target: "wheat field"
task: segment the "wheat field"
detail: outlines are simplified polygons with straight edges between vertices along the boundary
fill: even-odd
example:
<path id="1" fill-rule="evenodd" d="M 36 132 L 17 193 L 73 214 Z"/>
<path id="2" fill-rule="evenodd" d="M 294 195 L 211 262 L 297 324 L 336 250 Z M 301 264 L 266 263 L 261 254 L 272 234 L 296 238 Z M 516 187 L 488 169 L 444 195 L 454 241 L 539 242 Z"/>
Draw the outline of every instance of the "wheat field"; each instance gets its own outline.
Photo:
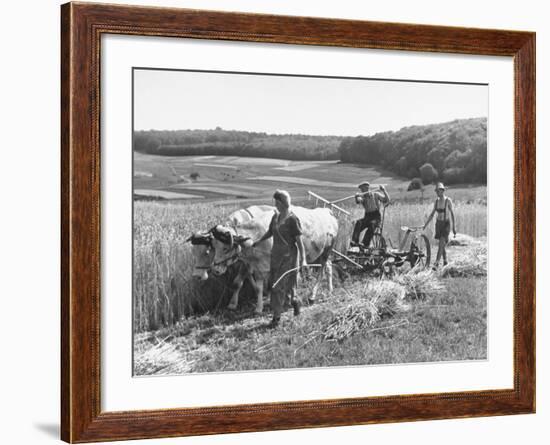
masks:
<path id="1" fill-rule="evenodd" d="M 206 312 L 225 307 L 227 278 L 212 278 L 203 283 L 197 283 L 191 279 L 192 266 L 191 247 L 185 240 L 194 232 L 208 229 L 225 220 L 228 215 L 243 206 L 236 204 L 221 205 L 207 204 L 189 204 L 136 201 L 134 207 L 134 235 L 133 280 L 134 332 L 150 331 L 172 325 L 186 315 Z M 384 236 L 395 245 L 399 243 L 401 233 L 399 229 L 402 225 L 417 226 L 425 222 L 433 206 L 431 201 L 422 203 L 398 202 L 387 207 L 385 215 Z M 455 200 L 456 227 L 458 232 L 477 238 L 487 236 L 487 208 L 484 202 Z M 351 234 L 354 220 L 361 216 L 361 209 L 348 203 L 347 208 L 352 211 L 352 217 L 340 217 L 340 234 L 336 249 L 343 250 Z M 427 235 L 432 239 L 433 222 L 427 230 Z"/>

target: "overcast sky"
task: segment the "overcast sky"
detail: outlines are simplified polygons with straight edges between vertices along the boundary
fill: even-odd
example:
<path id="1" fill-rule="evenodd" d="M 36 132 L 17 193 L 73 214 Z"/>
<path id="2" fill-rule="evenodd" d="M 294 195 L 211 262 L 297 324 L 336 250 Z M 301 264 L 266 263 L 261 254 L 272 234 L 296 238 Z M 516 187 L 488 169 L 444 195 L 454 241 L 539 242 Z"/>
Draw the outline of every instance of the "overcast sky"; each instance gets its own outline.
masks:
<path id="1" fill-rule="evenodd" d="M 134 74 L 134 125 L 136 130 L 212 129 L 218 127 L 229 130 L 257 131 L 277 134 L 298 133 L 317 135 L 367 135 L 382 131 L 397 130 L 405 126 L 444 122 L 459 118 L 484 117 L 488 116 L 488 87 L 484 85 L 445 84 L 417 82 L 322 78 L 191 72 L 135 69 Z"/>

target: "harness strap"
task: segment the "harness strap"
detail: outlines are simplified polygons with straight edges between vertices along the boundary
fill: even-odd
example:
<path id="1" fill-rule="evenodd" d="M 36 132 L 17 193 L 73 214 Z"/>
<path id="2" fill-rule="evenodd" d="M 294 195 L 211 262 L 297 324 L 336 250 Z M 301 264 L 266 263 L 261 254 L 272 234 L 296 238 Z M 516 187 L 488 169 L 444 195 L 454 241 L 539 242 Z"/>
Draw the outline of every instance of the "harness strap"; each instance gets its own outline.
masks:
<path id="1" fill-rule="evenodd" d="M 449 198 L 447 197 L 446 196 L 444 203 L 444 208 L 442 209 L 437 206 L 439 198 L 436 198 L 435 204 L 435 208 L 438 213 L 442 211 L 444 212 L 444 218 L 445 222 L 447 220 L 447 216 L 446 211 L 447 213 L 447 207 Z"/>
<path id="2" fill-rule="evenodd" d="M 223 260 L 213 263 L 212 266 L 216 266 L 219 265 L 224 264 L 232 260 L 237 259 L 239 258 L 239 254 L 238 252 L 233 255 Z"/>
<path id="3" fill-rule="evenodd" d="M 276 219 L 274 225 L 274 229 L 279 237 L 283 242 L 286 246 L 289 246 L 289 244 L 282 235 L 280 231 L 279 226 Z"/>

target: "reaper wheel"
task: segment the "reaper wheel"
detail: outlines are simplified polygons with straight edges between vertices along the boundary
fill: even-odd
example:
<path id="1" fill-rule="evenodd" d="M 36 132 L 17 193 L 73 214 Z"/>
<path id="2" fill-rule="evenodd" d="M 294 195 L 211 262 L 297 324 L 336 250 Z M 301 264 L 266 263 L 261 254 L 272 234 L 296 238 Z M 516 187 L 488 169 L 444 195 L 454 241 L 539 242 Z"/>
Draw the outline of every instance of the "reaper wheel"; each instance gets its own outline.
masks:
<path id="1" fill-rule="evenodd" d="M 410 263 L 411 267 L 417 267 L 421 269 L 425 269 L 429 267 L 431 259 L 431 246 L 428 238 L 424 233 L 413 239 L 407 257 L 407 261 Z"/>
<path id="2" fill-rule="evenodd" d="M 386 261 L 386 242 L 384 238 L 380 232 L 376 232 L 373 236 L 370 246 L 368 250 L 370 254 L 369 262 L 371 269 L 379 269 L 381 275 L 385 275 L 386 271 L 385 265 Z"/>

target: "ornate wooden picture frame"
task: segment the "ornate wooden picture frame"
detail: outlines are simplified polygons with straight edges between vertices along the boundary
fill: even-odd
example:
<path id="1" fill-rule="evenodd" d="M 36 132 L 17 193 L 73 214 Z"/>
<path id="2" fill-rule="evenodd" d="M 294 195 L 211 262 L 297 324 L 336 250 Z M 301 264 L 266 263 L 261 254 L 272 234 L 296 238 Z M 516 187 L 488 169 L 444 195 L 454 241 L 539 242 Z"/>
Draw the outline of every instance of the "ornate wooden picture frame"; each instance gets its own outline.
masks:
<path id="1" fill-rule="evenodd" d="M 69 443 L 315 427 L 434 419 L 533 413 L 535 406 L 535 33 L 526 32 L 460 28 L 329 19 L 97 4 L 68 3 L 61 7 L 61 171 L 62 227 L 61 262 L 61 437 Z M 514 95 L 515 99 L 514 246 L 514 291 L 514 389 L 303 401 L 141 411 L 103 412 L 101 408 L 100 376 L 101 351 L 100 196 L 100 79 L 101 37 L 105 34 L 114 34 L 326 46 L 484 55 L 511 56 L 514 61 Z"/>

